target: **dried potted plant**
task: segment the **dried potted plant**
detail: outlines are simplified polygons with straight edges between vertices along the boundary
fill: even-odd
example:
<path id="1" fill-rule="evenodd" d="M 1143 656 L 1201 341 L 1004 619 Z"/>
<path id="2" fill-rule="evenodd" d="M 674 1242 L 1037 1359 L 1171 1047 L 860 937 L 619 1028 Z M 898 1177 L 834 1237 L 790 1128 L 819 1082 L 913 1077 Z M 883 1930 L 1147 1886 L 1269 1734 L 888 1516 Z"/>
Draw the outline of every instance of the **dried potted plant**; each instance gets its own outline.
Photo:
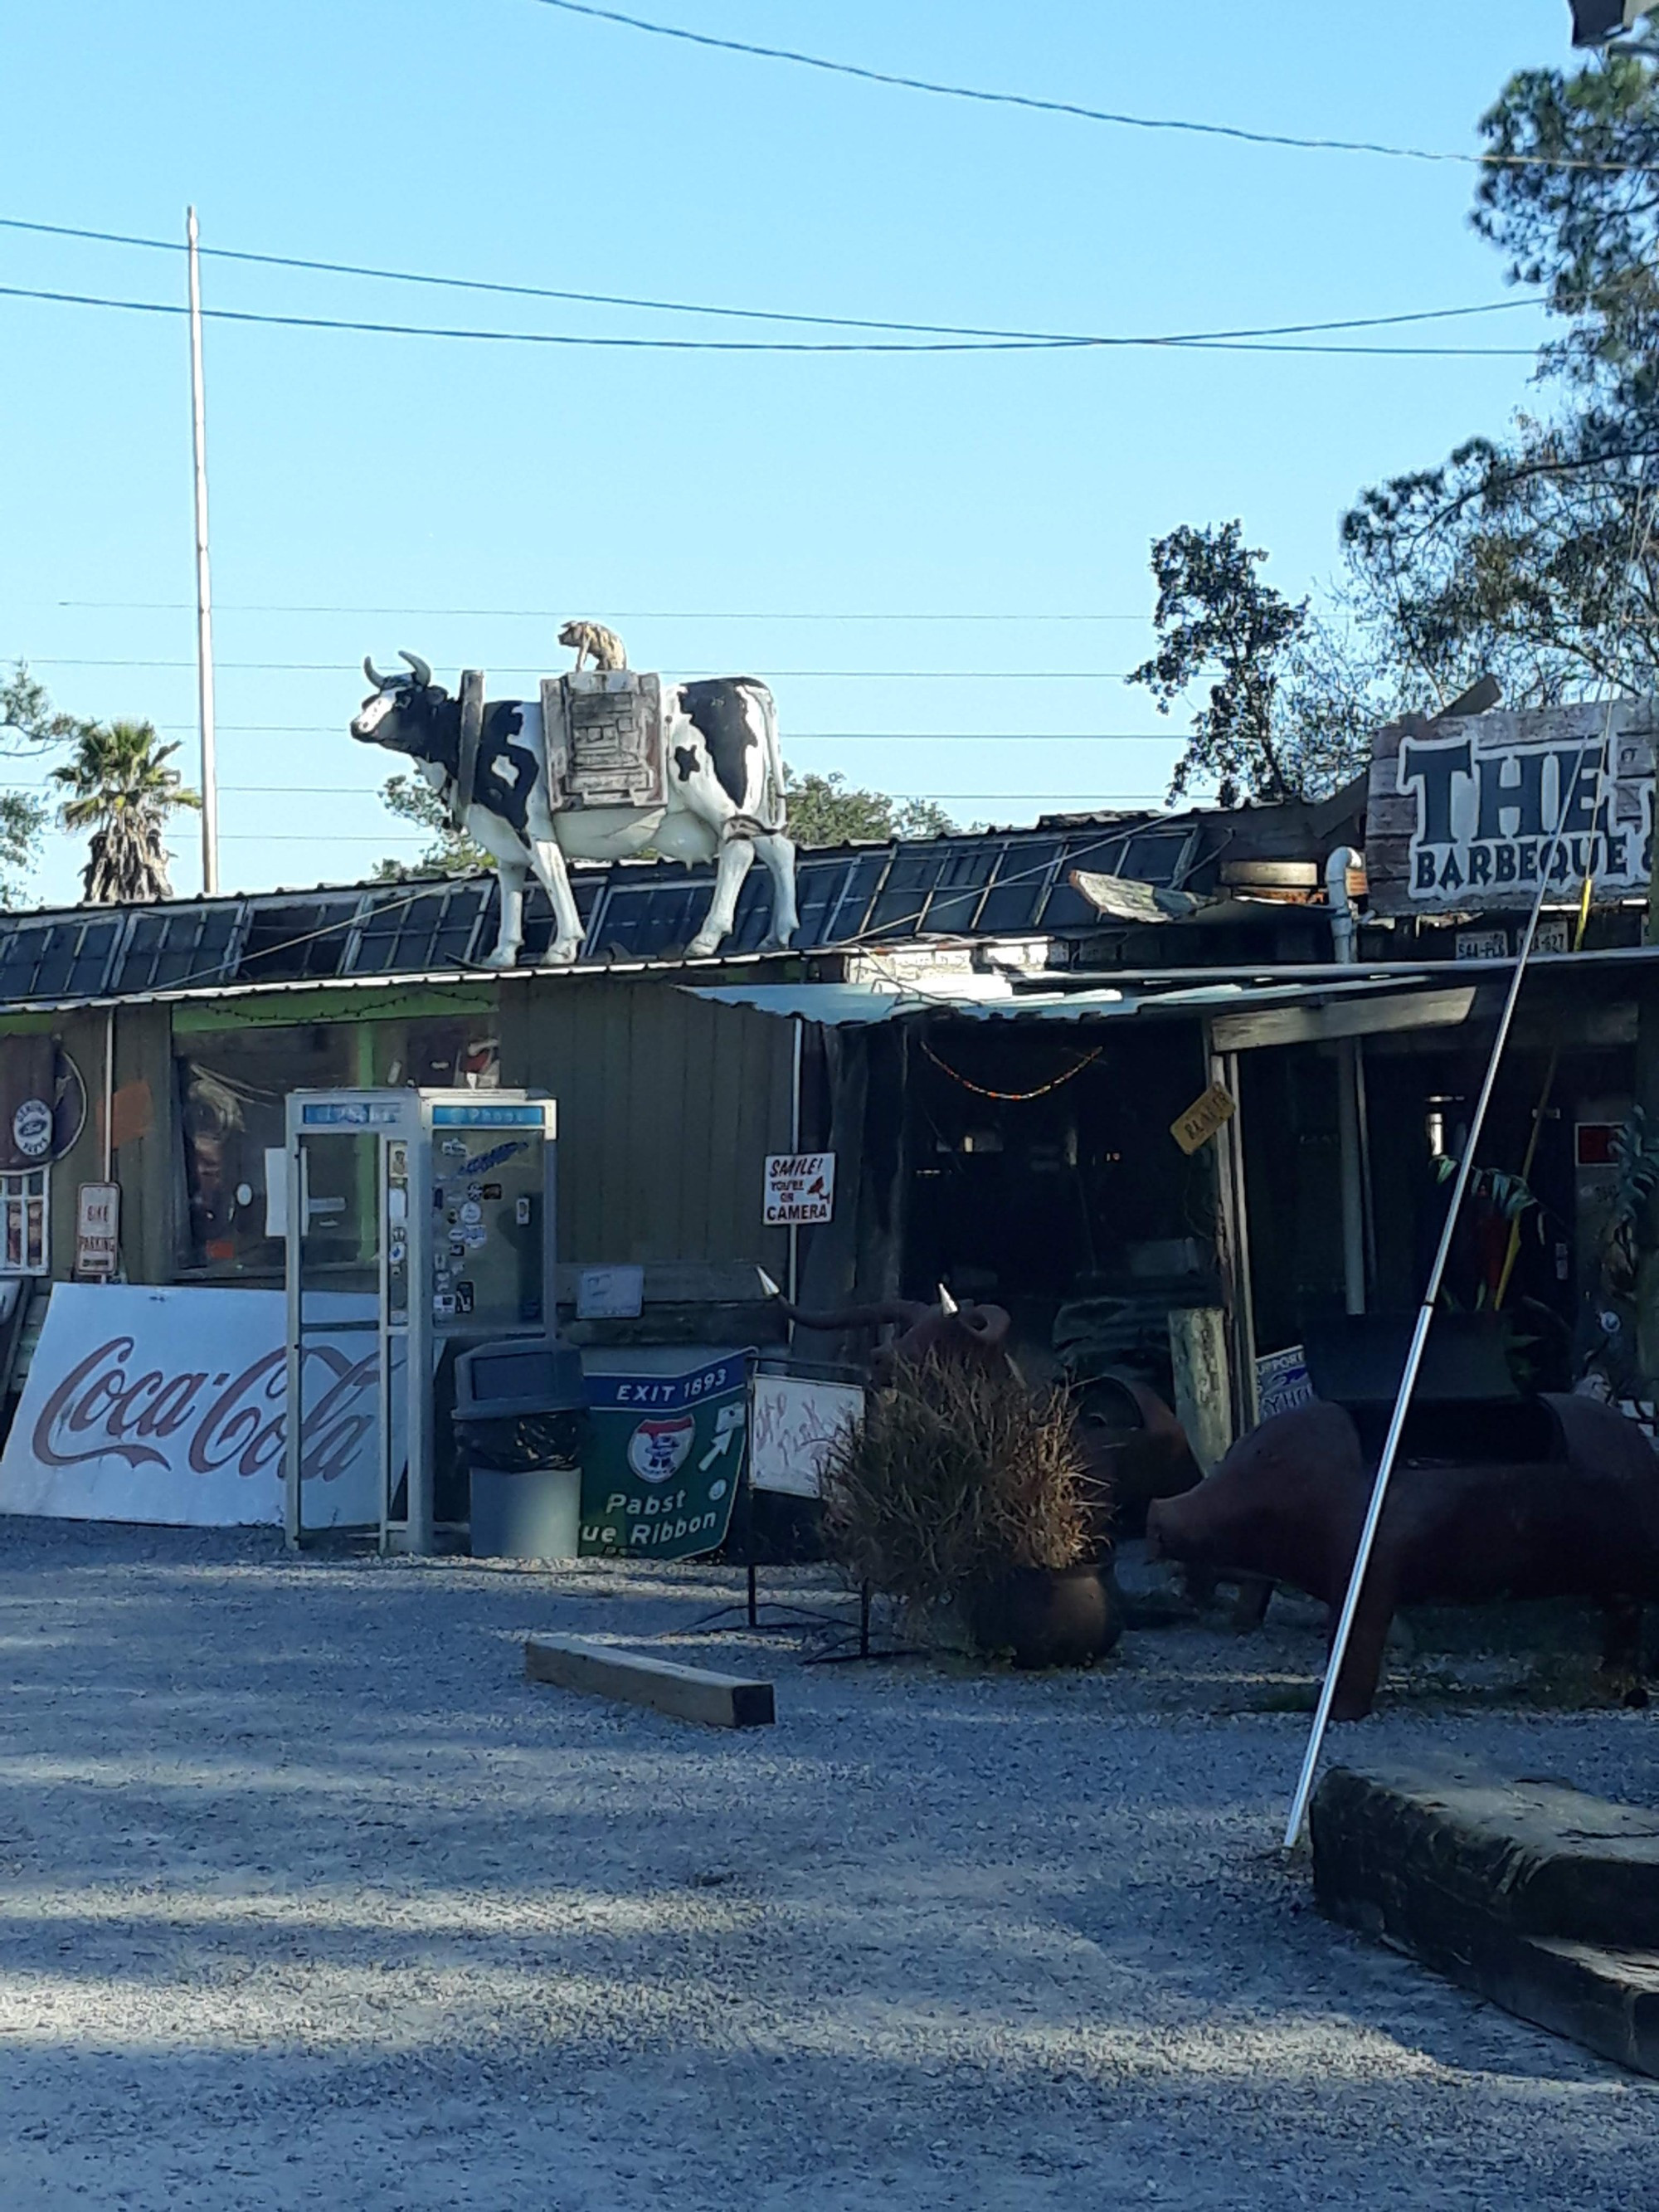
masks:
<path id="1" fill-rule="evenodd" d="M 824 1529 L 831 1550 L 861 1579 L 901 1601 L 915 1619 L 954 1611 L 981 1651 L 1011 1651 L 1018 1666 L 1081 1664 L 1110 1649 L 1121 1630 L 1121 1609 L 1109 1562 L 1102 1565 L 1091 1544 L 1082 1459 L 1063 1395 L 1031 1391 L 1014 1372 L 934 1358 L 901 1369 L 891 1387 L 872 1393 L 863 1423 L 842 1433 L 823 1473 Z"/>

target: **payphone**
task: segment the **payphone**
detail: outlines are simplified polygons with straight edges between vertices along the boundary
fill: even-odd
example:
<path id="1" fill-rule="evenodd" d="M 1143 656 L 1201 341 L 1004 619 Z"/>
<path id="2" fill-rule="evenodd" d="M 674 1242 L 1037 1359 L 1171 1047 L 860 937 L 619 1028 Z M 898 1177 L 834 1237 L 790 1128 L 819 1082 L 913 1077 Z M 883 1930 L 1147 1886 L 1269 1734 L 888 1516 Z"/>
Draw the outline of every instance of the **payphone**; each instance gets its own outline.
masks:
<path id="1" fill-rule="evenodd" d="M 445 1346 L 544 1331 L 551 1323 L 554 1297 L 556 1105 L 526 1091 L 398 1089 L 292 1092 L 286 1103 L 287 1422 L 285 1431 L 285 1521 L 290 1545 L 322 1528 L 375 1530 L 382 1549 L 430 1553 L 434 1536 L 434 1382 Z M 373 1489 L 349 1500 L 326 1491 L 347 1465 L 379 1470 Z M 375 1452 L 342 1449 L 366 1440 L 360 1423 L 374 1425 Z"/>

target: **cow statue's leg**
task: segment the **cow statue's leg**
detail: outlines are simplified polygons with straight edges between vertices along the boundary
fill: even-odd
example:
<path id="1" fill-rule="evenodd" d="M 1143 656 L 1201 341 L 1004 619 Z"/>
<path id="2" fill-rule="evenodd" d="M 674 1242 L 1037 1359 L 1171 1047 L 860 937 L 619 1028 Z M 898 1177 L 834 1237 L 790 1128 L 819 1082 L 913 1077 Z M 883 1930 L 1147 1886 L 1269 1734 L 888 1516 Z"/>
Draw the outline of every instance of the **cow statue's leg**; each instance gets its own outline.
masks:
<path id="1" fill-rule="evenodd" d="M 482 964 L 491 968 L 511 968 L 516 964 L 523 939 L 523 901 L 526 870 L 524 862 L 496 858 L 500 906 L 500 920 L 495 945 L 483 958 Z"/>
<path id="2" fill-rule="evenodd" d="M 714 890 L 705 922 L 687 947 L 687 957 L 705 957 L 717 951 L 732 932 L 738 894 L 756 856 L 756 841 L 750 826 L 735 818 L 724 826 Z"/>
<path id="3" fill-rule="evenodd" d="M 772 897 L 772 924 L 760 949 L 763 951 L 786 950 L 792 945 L 799 927 L 795 878 L 795 846 L 783 832 L 774 832 L 757 837 L 753 842 L 770 876 Z"/>
<path id="4" fill-rule="evenodd" d="M 575 962 L 582 946 L 584 932 L 569 878 L 563 853 L 555 838 L 532 835 L 526 839 L 531 864 L 553 908 L 556 925 L 555 935 L 545 957 L 549 965 L 565 965 Z"/>

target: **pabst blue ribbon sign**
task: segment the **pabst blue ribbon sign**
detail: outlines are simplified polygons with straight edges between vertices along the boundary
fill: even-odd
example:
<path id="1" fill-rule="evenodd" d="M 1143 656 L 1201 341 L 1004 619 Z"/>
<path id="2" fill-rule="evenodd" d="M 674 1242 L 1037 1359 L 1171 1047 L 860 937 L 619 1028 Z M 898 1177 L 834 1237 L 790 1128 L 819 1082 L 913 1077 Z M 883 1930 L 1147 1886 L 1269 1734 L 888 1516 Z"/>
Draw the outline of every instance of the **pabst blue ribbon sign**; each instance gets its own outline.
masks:
<path id="1" fill-rule="evenodd" d="M 1546 877 L 1559 904 L 1571 904 L 1588 876 L 1599 901 L 1644 894 L 1649 883 L 1654 793 L 1654 741 L 1659 703 L 1638 699 L 1607 705 L 1589 702 L 1526 712 L 1494 712 L 1449 720 L 1409 720 L 1378 733 L 1373 755 L 1367 807 L 1366 860 L 1370 902 L 1381 913 L 1462 912 L 1528 908 Z"/>
<path id="2" fill-rule="evenodd" d="M 210 1527 L 281 1522 L 287 1401 L 284 1297 L 276 1291 L 58 1284 L 0 1465 L 0 1511 L 64 1517 Z M 379 1520 L 377 1345 L 374 1335 L 352 1332 L 307 1338 L 301 1440 L 307 1528 L 358 1525 Z M 362 1318 L 370 1302 L 341 1296 L 339 1321 Z"/>

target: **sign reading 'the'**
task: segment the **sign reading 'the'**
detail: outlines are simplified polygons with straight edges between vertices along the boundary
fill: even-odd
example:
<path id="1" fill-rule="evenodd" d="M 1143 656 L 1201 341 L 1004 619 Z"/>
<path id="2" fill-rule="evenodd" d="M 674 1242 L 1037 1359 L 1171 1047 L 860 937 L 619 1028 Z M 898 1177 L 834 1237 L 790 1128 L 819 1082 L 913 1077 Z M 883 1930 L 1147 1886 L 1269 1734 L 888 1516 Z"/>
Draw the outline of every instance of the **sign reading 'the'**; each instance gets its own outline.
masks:
<path id="1" fill-rule="evenodd" d="M 1650 878 L 1654 793 L 1654 738 L 1659 732 L 1659 701 L 1627 699 L 1608 705 L 1590 702 L 1527 712 L 1497 712 L 1432 723 L 1413 718 L 1378 732 L 1373 750 L 1367 811 L 1367 872 L 1370 902 L 1379 913 L 1480 912 L 1528 908 L 1544 879 L 1564 904 L 1573 900 L 1588 876 L 1596 898 L 1604 902 L 1645 893 Z"/>
<path id="2" fill-rule="evenodd" d="M 827 1152 L 806 1154 L 769 1156 L 765 1162 L 765 1225 L 802 1225 L 830 1223 L 833 1217 L 836 1155 Z"/>

